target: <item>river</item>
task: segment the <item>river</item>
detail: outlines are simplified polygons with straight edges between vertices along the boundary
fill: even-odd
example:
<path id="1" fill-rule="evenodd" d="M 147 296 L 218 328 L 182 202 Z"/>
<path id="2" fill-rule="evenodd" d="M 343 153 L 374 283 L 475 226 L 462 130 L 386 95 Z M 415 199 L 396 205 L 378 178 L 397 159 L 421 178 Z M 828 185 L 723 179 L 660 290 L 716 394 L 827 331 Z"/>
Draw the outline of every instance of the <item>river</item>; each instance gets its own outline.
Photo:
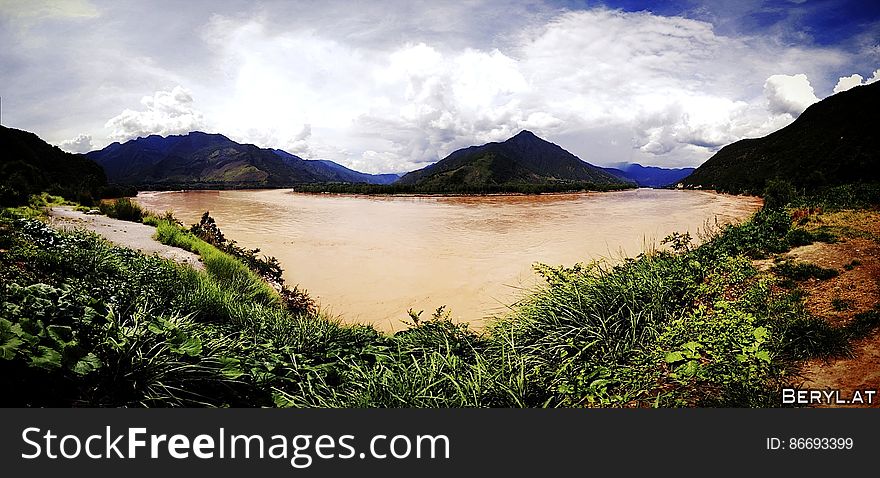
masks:
<path id="1" fill-rule="evenodd" d="M 371 197 L 297 194 L 286 190 L 147 192 L 139 194 L 136 201 L 157 213 L 170 210 L 187 224 L 197 222 L 202 213 L 209 210 L 226 236 L 278 258 L 284 268 L 286 281 L 306 289 L 322 308 L 348 322 L 368 323 L 386 331 L 401 330 L 409 308 L 425 311 L 424 318 L 440 305 L 446 305 L 456 319 L 480 328 L 488 317 L 501 314 L 537 280 L 530 266 L 536 262 L 567 265 L 594 260 L 617 260 L 655 246 L 671 232 L 689 232 L 695 236 L 707 225 L 742 220 L 760 207 L 760 199 L 716 194 L 711 192 L 642 189 L 619 192 L 522 196 L 419 197 Z"/>

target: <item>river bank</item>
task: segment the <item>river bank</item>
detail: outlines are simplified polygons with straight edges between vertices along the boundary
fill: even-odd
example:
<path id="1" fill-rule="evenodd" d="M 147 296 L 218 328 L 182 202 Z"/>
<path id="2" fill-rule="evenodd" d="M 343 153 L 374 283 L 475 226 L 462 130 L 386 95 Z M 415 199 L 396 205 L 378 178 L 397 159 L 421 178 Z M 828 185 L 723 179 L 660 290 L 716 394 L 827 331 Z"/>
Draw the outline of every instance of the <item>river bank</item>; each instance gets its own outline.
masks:
<path id="1" fill-rule="evenodd" d="M 880 321 L 876 309 L 858 311 L 849 322 L 836 324 L 810 310 L 803 284 L 821 283 L 850 272 L 843 266 L 833 274 L 817 264 L 792 264 L 774 257 L 807 245 L 838 244 L 846 229 L 802 224 L 802 211 L 792 207 L 763 210 L 744 223 L 717 227 L 699 246 L 686 234 L 671 234 L 664 242 L 667 248 L 652 250 L 617 264 L 585 263 L 571 267 L 538 266 L 544 284 L 523 292 L 524 296 L 480 333 L 452 321 L 446 310 L 410 314 L 408 327 L 390 335 L 368 326 L 344 324 L 322 310 L 292 310 L 233 258 L 203 245 L 196 248 L 213 257 L 205 272 L 115 246 L 88 232 L 54 230 L 18 211 L 4 211 L 0 223 L 0 266 L 4 359 L 0 363 L 6 403 L 22 406 L 137 406 L 480 407 L 601 406 L 622 407 L 729 406 L 778 407 L 780 388 L 795 385 L 806 364 L 837 360 L 858 351 L 862 340 L 872 338 Z M 194 245 L 193 233 L 165 218 L 151 216 L 148 221 Z M 867 222 L 867 211 L 851 211 L 853 222 Z M 771 260 L 763 271 L 753 260 Z"/>

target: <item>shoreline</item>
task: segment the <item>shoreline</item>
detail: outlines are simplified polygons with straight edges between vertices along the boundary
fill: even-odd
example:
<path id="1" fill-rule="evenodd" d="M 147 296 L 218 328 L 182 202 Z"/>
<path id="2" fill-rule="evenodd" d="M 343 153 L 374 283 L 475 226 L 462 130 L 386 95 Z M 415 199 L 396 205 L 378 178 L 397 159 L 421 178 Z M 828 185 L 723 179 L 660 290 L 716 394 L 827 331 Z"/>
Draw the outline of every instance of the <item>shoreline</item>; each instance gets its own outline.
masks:
<path id="1" fill-rule="evenodd" d="M 644 190 L 681 191 L 705 193 L 723 196 L 748 198 L 753 199 L 760 199 L 760 196 L 745 194 L 736 194 L 715 190 L 687 188 L 670 188 L 640 187 L 605 191 L 591 190 L 567 191 L 553 191 L 532 193 L 514 192 L 482 193 L 357 193 L 300 191 L 287 187 L 277 188 L 247 188 L 225 189 L 184 189 L 162 190 L 140 190 L 134 198 L 143 193 L 153 194 L 168 193 L 212 192 L 235 191 L 259 192 L 264 191 L 279 191 L 283 190 L 292 195 L 367 198 L 425 198 L 466 197 L 517 197 L 540 196 L 571 196 L 608 193 L 618 193 Z"/>

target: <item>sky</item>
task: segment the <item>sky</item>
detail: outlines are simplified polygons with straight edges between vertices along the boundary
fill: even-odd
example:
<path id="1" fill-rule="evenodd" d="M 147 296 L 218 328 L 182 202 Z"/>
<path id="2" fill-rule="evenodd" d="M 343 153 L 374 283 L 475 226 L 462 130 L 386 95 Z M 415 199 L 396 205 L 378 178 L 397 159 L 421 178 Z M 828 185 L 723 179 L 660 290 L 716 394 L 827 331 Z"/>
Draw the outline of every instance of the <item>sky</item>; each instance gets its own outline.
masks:
<path id="1" fill-rule="evenodd" d="M 328 159 L 368 173 L 403 172 L 423 167 L 462 147 L 507 139 L 525 128 L 598 166 L 629 162 L 668 167 L 698 166 L 724 145 L 743 138 L 760 137 L 789 124 L 812 103 L 843 90 L 880 79 L 880 3 L 857 0 L 632 1 L 578 2 L 485 0 L 443 1 L 193 1 L 185 2 L 0 0 L 0 91 L 3 125 L 31 131 L 70 152 L 84 152 L 149 134 L 183 134 L 194 130 L 221 133 L 236 141 L 283 149 L 307 159 Z"/>

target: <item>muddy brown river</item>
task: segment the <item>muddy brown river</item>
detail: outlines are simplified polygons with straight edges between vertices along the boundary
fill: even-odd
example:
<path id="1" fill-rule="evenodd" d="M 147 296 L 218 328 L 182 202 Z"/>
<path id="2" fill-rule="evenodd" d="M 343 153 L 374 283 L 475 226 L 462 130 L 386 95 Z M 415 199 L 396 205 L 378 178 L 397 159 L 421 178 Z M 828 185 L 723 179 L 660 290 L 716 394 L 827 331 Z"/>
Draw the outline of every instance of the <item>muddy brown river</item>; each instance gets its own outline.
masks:
<path id="1" fill-rule="evenodd" d="M 296 194 L 286 190 L 151 192 L 138 194 L 137 201 L 148 209 L 159 212 L 170 210 L 187 224 L 197 222 L 202 213 L 209 210 L 227 237 L 278 258 L 285 270 L 285 280 L 308 290 L 324 309 L 348 322 L 368 323 L 388 332 L 405 328 L 406 309 L 425 310 L 425 316 L 441 305 L 446 305 L 456 319 L 480 328 L 488 317 L 501 314 L 538 280 L 530 267 L 536 262 L 567 265 L 594 260 L 618 260 L 655 246 L 667 235 L 676 231 L 697 235 L 707 223 L 741 221 L 760 207 L 760 199 L 716 194 L 709 192 L 641 189 L 621 192 L 522 196 L 440 197 L 370 197 Z"/>

